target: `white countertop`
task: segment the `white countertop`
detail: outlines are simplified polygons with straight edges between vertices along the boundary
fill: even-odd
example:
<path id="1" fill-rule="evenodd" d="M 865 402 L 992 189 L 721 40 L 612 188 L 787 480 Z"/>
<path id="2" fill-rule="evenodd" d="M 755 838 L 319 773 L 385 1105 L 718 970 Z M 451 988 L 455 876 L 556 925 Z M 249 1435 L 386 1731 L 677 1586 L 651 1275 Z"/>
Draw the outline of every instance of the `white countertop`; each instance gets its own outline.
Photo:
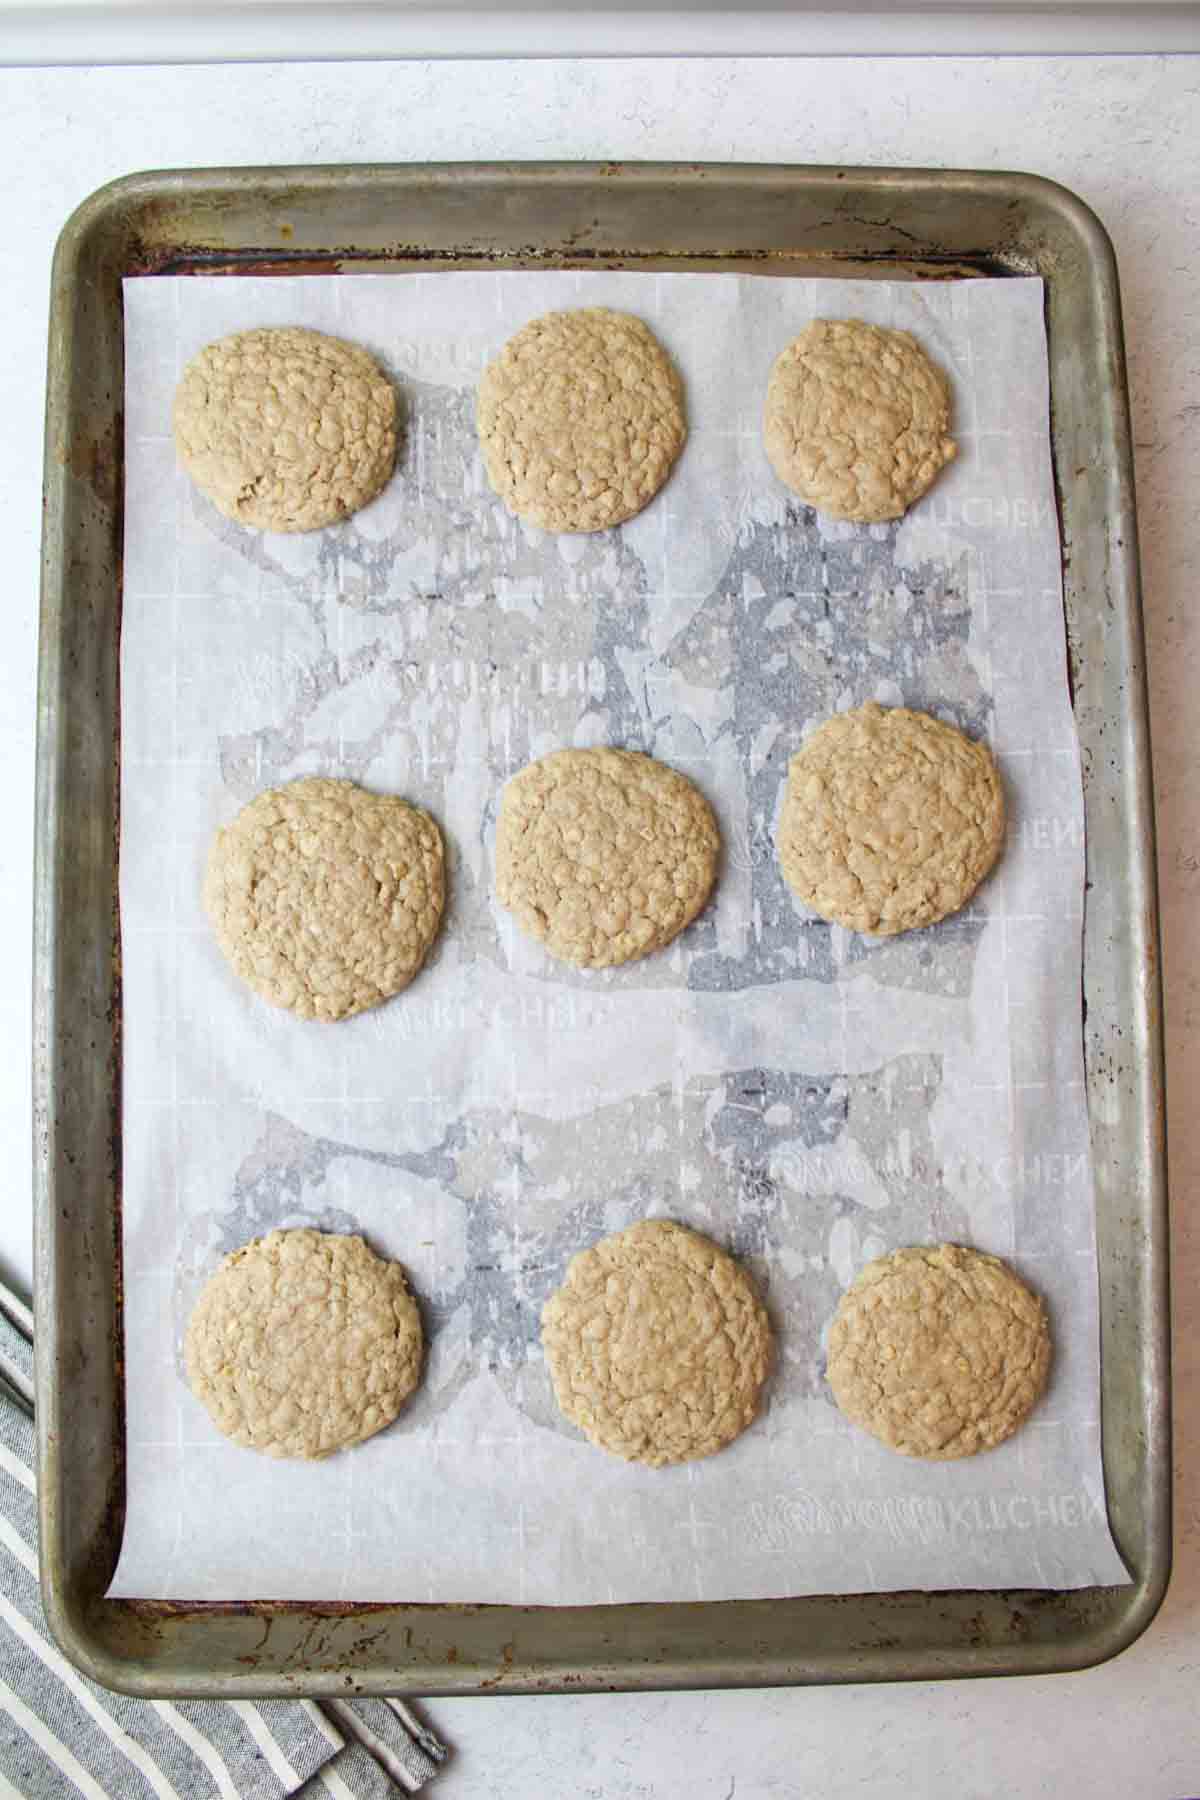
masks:
<path id="1" fill-rule="evenodd" d="M 0 1267 L 29 1278 L 29 973 L 34 684 L 47 290 L 53 242 L 70 209 L 103 181 L 141 167 L 252 163 L 550 158 L 695 159 L 926 165 L 1035 170 L 1077 189 L 1109 227 L 1120 260 L 1133 402 L 1156 760 L 1168 1039 L 1176 1310 L 1177 1543 L 1173 1589 L 1151 1631 L 1117 1662 L 1075 1677 L 721 1694 L 438 1700 L 426 1710 L 457 1752 L 432 1793 L 495 1800 L 552 1795 L 594 1800 L 774 1800 L 851 1795 L 1088 1800 L 1097 1795 L 1176 1800 L 1200 1794 L 1200 1736 L 1194 1727 L 1200 1643 L 1200 1348 L 1192 1343 L 1200 1262 L 1200 1228 L 1191 1220 L 1192 1188 L 1200 1167 L 1200 793 L 1200 56 L 1174 58 L 402 63 L 0 71 L 0 165 L 6 169 L 0 303 L 6 351 L 0 371 L 0 483 L 10 620 L 0 672 L 0 935 L 14 958 L 0 992 L 0 1140 L 9 1146 L 8 1194 L 0 1213 Z"/>

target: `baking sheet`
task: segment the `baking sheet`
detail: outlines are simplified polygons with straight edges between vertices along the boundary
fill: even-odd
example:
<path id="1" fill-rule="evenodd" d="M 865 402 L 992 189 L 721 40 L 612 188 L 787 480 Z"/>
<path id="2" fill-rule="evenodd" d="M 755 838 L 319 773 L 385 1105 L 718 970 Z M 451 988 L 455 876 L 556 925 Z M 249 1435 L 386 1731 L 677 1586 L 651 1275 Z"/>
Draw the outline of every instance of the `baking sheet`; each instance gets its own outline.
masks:
<path id="1" fill-rule="evenodd" d="M 741 1597 L 916 1587 L 1071 1586 L 1125 1580 L 1105 1522 L 1099 1452 L 1095 1245 L 1080 1043 L 1082 794 L 1066 680 L 1040 281 L 866 284 L 684 275 L 462 275 L 127 281 L 127 499 L 123 663 L 122 901 L 125 996 L 125 1287 L 129 1509 L 114 1593 L 162 1597 L 567 1602 Z M 405 793 L 436 813 L 451 845 L 451 906 L 438 951 L 413 989 L 386 1008 L 332 1028 L 298 1023 L 237 989 L 199 912 L 200 871 L 211 832 L 262 786 L 319 770 Z M 709 1462 L 661 1472 L 629 1467 L 588 1447 L 558 1419 L 537 1345 L 537 1313 L 574 1249 L 647 1213 L 673 1216 L 719 1236 L 759 1274 L 780 1337 L 768 1412 L 738 1444 Z M 219 1440 L 179 1376 L 181 1330 L 198 1287 L 222 1253 L 275 1224 L 360 1230 L 413 1272 L 432 1338 L 426 1384 L 392 1430 L 318 1466 L 268 1463 Z M 925 707 L 993 741 L 1005 776 L 1013 824 L 1001 867 L 968 911 L 926 932 L 877 944 L 807 916 L 778 876 L 771 837 L 787 756 L 828 712 L 871 698 Z M 505 777 L 545 749 L 595 741 L 646 749 L 694 775 L 717 808 L 727 852 L 715 904 L 670 951 L 619 972 L 567 972 L 517 934 L 490 894 L 495 802 Z M 1050 1392 L 1024 1432 L 985 1458 L 935 1467 L 899 1460 L 841 1421 L 823 1389 L 822 1336 L 840 1289 L 865 1260 L 899 1244 L 948 1238 L 1007 1254 L 1048 1299 L 1059 1349 Z M 398 377 L 410 416 L 400 471 L 384 496 L 346 525 L 310 538 L 264 538 L 221 519 L 174 468 L 169 401 L 184 360 L 224 330 L 291 321 L 345 334 L 373 348 Z M 626 306 L 652 321 L 684 370 L 692 437 L 669 487 L 635 522 L 593 538 L 549 538 L 512 520 L 487 489 L 472 434 L 473 388 L 483 361 L 528 316 L 572 302 Z M 817 313 L 913 328 L 954 379 L 960 458 L 899 526 L 837 526 L 788 501 L 761 452 L 757 417 L 772 356 Z"/>

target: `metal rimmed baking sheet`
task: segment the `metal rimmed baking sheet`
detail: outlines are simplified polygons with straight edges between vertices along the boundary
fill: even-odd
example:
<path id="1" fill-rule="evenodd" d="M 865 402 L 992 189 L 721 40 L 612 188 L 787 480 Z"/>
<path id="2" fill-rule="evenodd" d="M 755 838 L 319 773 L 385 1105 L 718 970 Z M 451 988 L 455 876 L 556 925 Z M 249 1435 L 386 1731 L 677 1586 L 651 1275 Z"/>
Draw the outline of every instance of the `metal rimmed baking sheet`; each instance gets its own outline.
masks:
<path id="1" fill-rule="evenodd" d="M 52 330 L 39 866 L 39 1115 L 45 1160 L 38 1174 L 47 1602 L 73 1652 L 116 1685 L 171 1692 L 284 1691 L 353 1685 L 377 1691 L 576 1686 L 855 1679 L 1067 1666 L 1112 1652 L 1152 1614 L 1166 1575 L 1165 1253 L 1152 845 L 1126 414 L 1112 253 L 1086 209 L 1051 185 L 1022 177 L 767 169 L 533 168 L 242 172 L 133 178 L 89 202 L 63 236 Z M 909 276 L 1037 271 L 1045 280 L 1069 638 L 1087 786 L 1090 881 L 1085 958 L 1088 1072 L 1097 1172 L 1107 1493 L 1114 1531 L 1136 1578 L 1132 1589 L 1017 1595 L 898 1595 L 615 1609 L 292 1608 L 238 1610 L 143 1608 L 100 1601 L 120 1526 L 119 1326 L 115 1234 L 119 1211 L 119 974 L 114 956 L 116 635 L 119 603 L 120 276 L 155 269 L 323 271 L 424 266 L 578 264 Z M 64 1380 L 86 1350 L 95 1387 L 86 1430 L 63 1438 Z M 86 1145 L 92 1183 L 66 1187 Z"/>

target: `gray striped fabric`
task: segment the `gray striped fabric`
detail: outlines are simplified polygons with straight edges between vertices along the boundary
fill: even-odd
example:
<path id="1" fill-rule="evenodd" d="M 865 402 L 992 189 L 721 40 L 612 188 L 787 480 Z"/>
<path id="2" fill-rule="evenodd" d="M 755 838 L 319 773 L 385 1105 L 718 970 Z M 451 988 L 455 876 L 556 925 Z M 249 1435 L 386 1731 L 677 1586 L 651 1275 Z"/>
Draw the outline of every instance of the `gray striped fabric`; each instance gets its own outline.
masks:
<path id="1" fill-rule="evenodd" d="M 0 1285 L 0 1800 L 16 1795 L 33 1800 L 272 1800 L 299 1794 L 305 1800 L 396 1800 L 398 1791 L 415 1791 L 434 1775 L 446 1753 L 437 1738 L 397 1701 L 338 1701 L 334 1712 L 308 1700 L 240 1702 L 135 1700 L 106 1690 L 75 1670 L 48 1636 L 38 1586 L 31 1327 L 28 1309 Z"/>

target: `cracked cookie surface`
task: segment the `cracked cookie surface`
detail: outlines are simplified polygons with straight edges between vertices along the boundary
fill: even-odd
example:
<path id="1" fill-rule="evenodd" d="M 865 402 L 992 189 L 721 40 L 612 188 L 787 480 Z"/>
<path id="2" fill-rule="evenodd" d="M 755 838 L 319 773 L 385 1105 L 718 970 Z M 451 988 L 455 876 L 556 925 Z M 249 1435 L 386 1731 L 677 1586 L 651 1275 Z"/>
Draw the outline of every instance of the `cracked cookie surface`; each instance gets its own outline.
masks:
<path id="1" fill-rule="evenodd" d="M 574 1256 L 562 1287 L 547 1301 L 542 1314 L 542 1340 L 559 1408 L 595 1445 L 625 1459 L 658 1466 L 705 1457 L 723 1448 L 753 1421 L 770 1363 L 772 1338 L 768 1317 L 745 1270 L 709 1239 L 666 1220 L 643 1221 Z"/>
<path id="2" fill-rule="evenodd" d="M 929 486 L 958 449 L 949 432 L 951 396 L 948 379 L 908 332 L 873 326 L 857 320 L 817 320 L 778 356 L 769 378 L 764 415 L 764 443 L 772 465 L 782 482 L 828 517 L 859 522 L 880 522 L 900 517 Z"/>
<path id="3" fill-rule="evenodd" d="M 798 897 L 822 916 L 867 934 L 885 936 L 930 924 L 962 908 L 995 863 L 1005 840 L 1005 802 L 999 775 L 989 748 L 931 716 L 903 708 L 884 708 L 874 703 L 837 715 L 818 728 L 790 760 L 776 847 L 784 875 Z"/>
<path id="4" fill-rule="evenodd" d="M 174 412 L 175 440 L 182 465 L 219 511 L 245 525 L 280 534 L 310 531 L 344 520 L 377 495 L 393 473 L 397 439 L 397 395 L 375 357 L 357 345 L 300 327 L 269 327 L 235 333 L 207 345 L 187 365 L 177 389 Z"/>
<path id="5" fill-rule="evenodd" d="M 1051 1340 L 1043 1304 L 1001 1259 L 954 1245 L 903 1248 L 866 1266 L 842 1296 L 830 1331 L 827 1374 L 837 1405 L 849 1418 L 902 1455 L 948 1461 L 994 1447 L 1012 1435 L 1042 1395 L 1050 1366 Z"/>
<path id="6" fill-rule="evenodd" d="M 392 1422 L 420 1379 L 424 1342 L 419 1313 L 400 1264 L 378 1257 L 359 1236 L 333 1235 L 306 1228 L 274 1231 L 227 1256 L 204 1287 L 191 1314 L 184 1342 L 188 1383 L 220 1431 L 236 1443 L 274 1457 L 318 1459 L 373 1435 Z"/>
<path id="7" fill-rule="evenodd" d="M 430 815 L 395 796 L 372 793 L 347 780 L 309 776 L 257 796 L 213 839 L 202 896 L 219 945 L 236 973 L 262 998 L 305 1019 L 335 1021 L 379 1004 L 406 987 L 417 974 L 436 935 L 444 903 L 444 854 L 440 831 Z"/>
<path id="8" fill-rule="evenodd" d="M 673 768 L 641 753 L 606 748 L 553 751 L 511 778 L 503 793 L 496 835 L 496 895 L 527 933 L 543 942 L 550 954 L 578 966 L 603 967 L 624 963 L 664 947 L 699 914 L 714 884 L 720 839 L 710 804 L 692 782 Z"/>
<path id="9" fill-rule="evenodd" d="M 649 327 L 632 315 L 603 308 L 584 308 L 547 313 L 518 330 L 484 371 L 478 393 L 477 426 L 488 479 L 510 511 L 553 533 L 593 532 L 612 527 L 638 514 L 664 483 L 686 439 L 682 381 L 672 361 Z"/>

